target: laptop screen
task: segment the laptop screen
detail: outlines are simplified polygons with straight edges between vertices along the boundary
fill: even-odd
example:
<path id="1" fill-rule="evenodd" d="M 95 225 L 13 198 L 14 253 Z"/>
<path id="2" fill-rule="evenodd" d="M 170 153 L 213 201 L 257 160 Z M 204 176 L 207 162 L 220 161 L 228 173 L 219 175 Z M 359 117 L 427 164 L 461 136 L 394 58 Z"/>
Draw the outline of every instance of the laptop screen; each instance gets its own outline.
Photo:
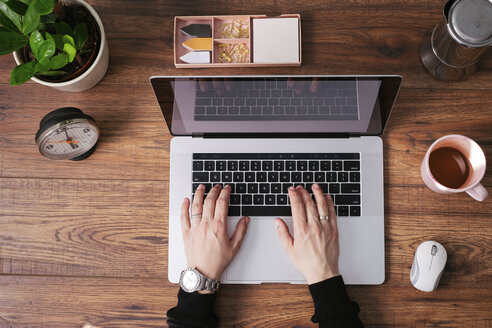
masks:
<path id="1" fill-rule="evenodd" d="M 216 77 L 151 77 L 151 83 L 171 134 L 185 136 L 264 134 L 286 135 L 299 134 L 334 135 L 338 134 L 359 135 L 380 135 L 385 126 L 401 82 L 401 77 L 397 76 L 253 76 Z"/>

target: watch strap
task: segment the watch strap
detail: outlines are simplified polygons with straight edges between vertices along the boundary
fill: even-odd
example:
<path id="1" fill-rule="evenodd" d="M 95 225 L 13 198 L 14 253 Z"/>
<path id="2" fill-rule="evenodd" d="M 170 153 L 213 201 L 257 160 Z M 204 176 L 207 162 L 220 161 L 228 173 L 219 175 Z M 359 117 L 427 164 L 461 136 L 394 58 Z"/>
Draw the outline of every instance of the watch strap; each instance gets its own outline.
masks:
<path id="1" fill-rule="evenodd" d="M 198 291 L 205 290 L 216 292 L 220 284 L 220 281 L 209 278 L 204 275 L 197 270 L 195 269 L 196 272 L 200 275 L 201 281 Z"/>

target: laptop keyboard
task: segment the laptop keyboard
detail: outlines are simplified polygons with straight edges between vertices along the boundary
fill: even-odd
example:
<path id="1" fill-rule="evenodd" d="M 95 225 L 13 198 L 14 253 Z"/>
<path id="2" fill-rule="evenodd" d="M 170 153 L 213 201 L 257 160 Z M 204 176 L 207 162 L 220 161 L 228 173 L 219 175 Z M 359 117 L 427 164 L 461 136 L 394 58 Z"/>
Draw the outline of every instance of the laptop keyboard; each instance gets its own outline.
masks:
<path id="1" fill-rule="evenodd" d="M 228 216 L 291 216 L 291 212 L 288 194 L 288 187 L 302 185 L 312 194 L 311 186 L 315 183 L 319 184 L 325 194 L 329 193 L 334 200 L 337 216 L 361 216 L 360 153 L 276 153 L 272 154 L 260 153 L 193 153 L 193 166 L 192 185 L 193 197 L 198 184 L 205 184 L 207 194 L 215 184 L 229 185 L 232 187 Z"/>
<path id="2" fill-rule="evenodd" d="M 194 119 L 200 121 L 276 120 L 358 120 L 359 116 L 356 80 L 343 80 L 319 83 L 317 92 L 310 92 L 308 85 L 303 92 L 297 93 L 295 89 L 288 86 L 288 81 L 284 78 L 269 78 L 267 79 L 257 79 L 249 81 L 234 81 L 232 90 L 228 91 L 216 92 L 211 83 L 201 81 L 196 83 L 196 93 Z M 208 91 L 201 91 L 199 83 L 208 83 Z"/>

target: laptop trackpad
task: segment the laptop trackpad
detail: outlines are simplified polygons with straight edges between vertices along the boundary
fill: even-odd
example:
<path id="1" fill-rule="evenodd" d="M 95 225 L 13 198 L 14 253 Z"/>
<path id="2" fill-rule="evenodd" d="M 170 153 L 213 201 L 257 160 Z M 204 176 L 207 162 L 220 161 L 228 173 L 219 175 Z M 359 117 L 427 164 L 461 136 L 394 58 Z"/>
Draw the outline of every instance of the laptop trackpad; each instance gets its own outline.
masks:
<path id="1" fill-rule="evenodd" d="M 258 218 L 252 217 L 245 238 L 237 255 L 229 267 L 226 271 L 226 282 L 231 283 L 238 282 L 240 283 L 283 282 L 303 283 L 305 280 L 301 273 L 297 270 L 284 250 L 278 235 L 274 218 Z M 234 230 L 238 219 L 228 219 L 228 226 L 229 236 Z M 285 219 L 286 222 L 292 235 L 292 219 Z"/>

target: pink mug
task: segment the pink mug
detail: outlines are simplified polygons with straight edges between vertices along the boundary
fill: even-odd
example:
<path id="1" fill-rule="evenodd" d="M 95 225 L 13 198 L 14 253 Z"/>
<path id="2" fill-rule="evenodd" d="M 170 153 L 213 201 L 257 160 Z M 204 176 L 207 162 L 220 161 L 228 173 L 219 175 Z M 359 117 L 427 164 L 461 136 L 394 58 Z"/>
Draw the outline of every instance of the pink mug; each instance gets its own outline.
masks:
<path id="1" fill-rule="evenodd" d="M 470 196 L 479 201 L 483 201 L 487 198 L 488 194 L 487 190 L 479 183 L 484 176 L 486 169 L 486 161 L 484 153 L 480 146 L 476 142 L 469 138 L 461 135 L 448 135 L 440 138 L 433 143 L 428 150 L 423 160 L 421 167 L 421 175 L 423 180 L 427 187 L 436 192 L 444 194 L 456 193 L 466 191 Z M 458 188 L 451 188 L 442 184 L 432 175 L 429 163 L 430 154 L 434 151 L 444 147 L 452 148 L 460 152 L 466 159 L 469 166 L 469 173 L 464 183 Z"/>

